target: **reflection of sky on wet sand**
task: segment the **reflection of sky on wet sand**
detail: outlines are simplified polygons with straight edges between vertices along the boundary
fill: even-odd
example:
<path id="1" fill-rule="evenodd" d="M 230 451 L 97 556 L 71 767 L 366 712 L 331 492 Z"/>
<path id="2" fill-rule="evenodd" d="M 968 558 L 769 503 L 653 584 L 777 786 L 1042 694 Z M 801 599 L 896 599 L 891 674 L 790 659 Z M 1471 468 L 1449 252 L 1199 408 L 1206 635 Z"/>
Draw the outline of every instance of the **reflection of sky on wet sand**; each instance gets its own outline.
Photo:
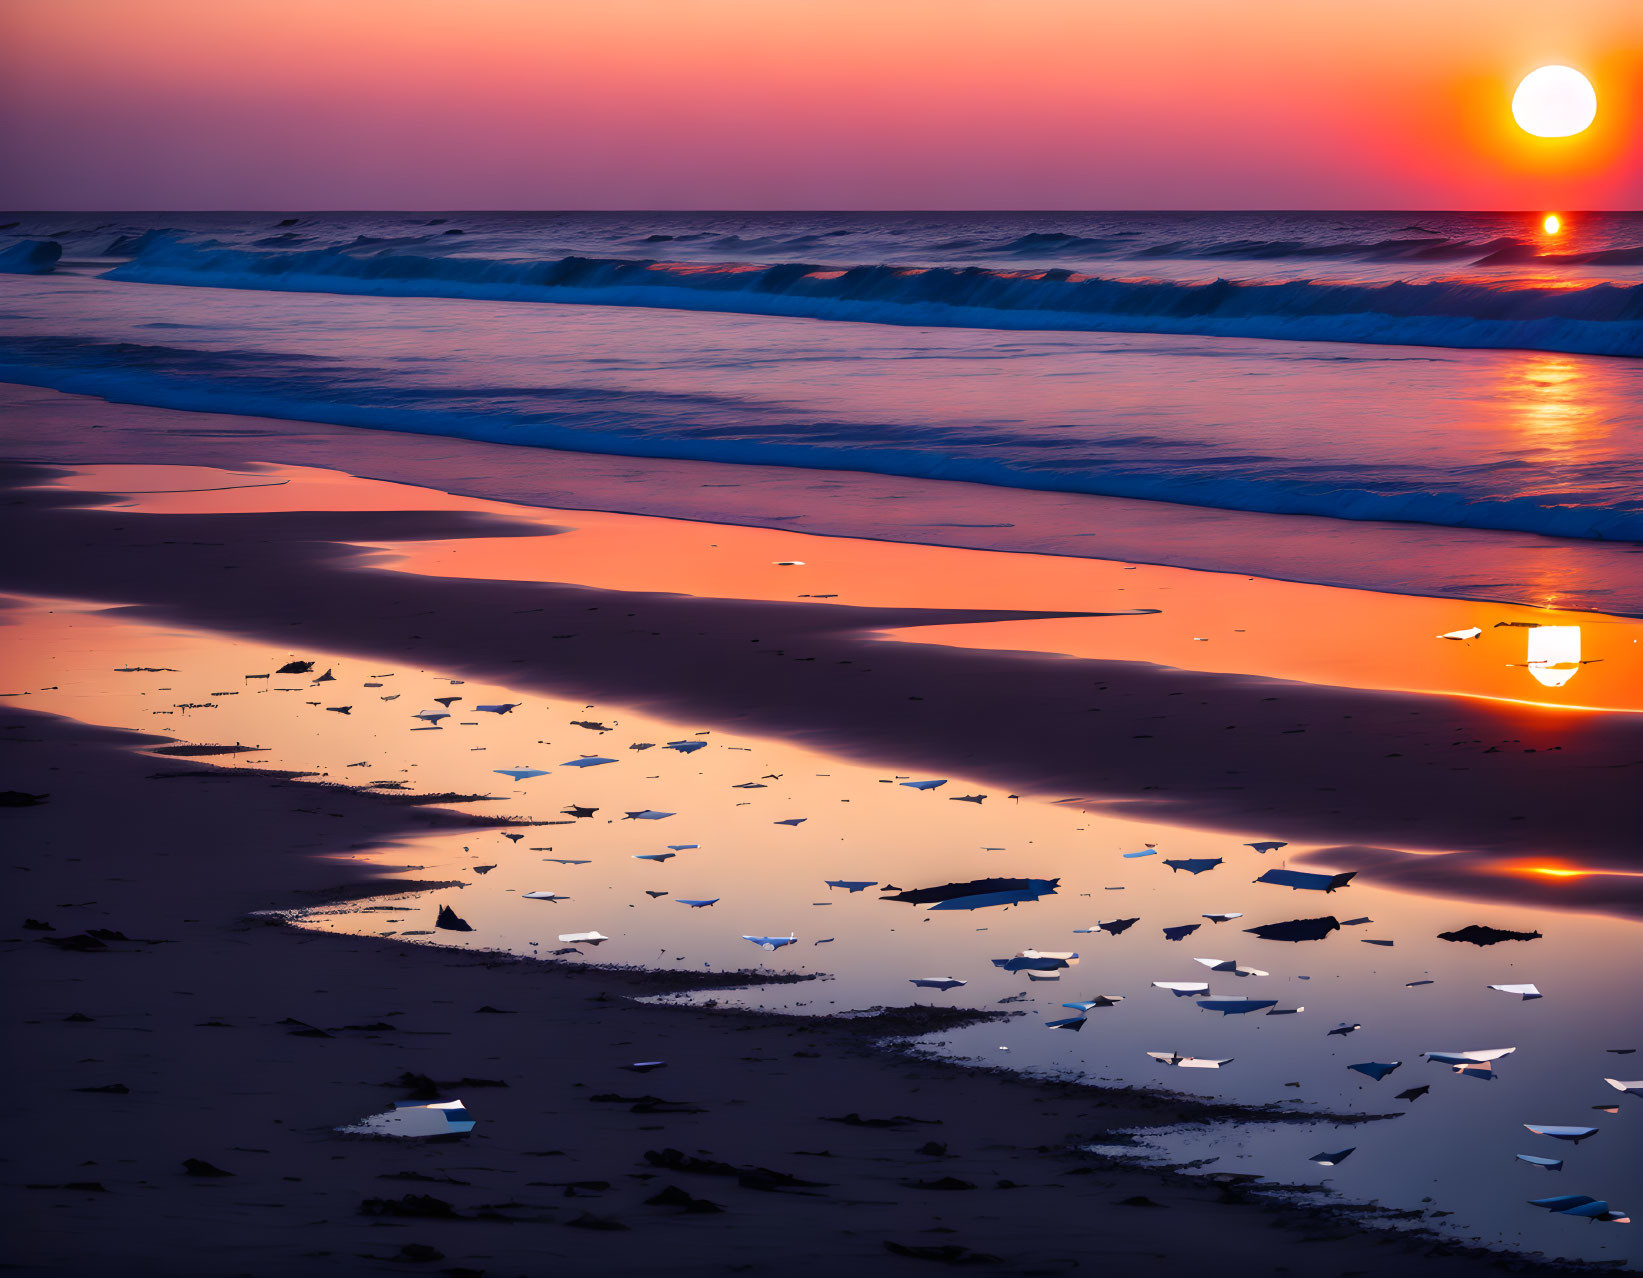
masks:
<path id="1" fill-rule="evenodd" d="M 923 627 L 902 636 L 925 643 L 1159 663 L 1179 668 L 1273 677 L 1340 686 L 1452 693 L 1547 705 L 1643 711 L 1643 622 L 1628 618 L 1315 586 L 1239 575 L 1062 557 L 902 544 L 617 514 L 518 507 L 307 468 L 269 467 L 241 474 L 201 467 L 82 467 L 63 484 L 133 493 L 120 509 L 173 513 L 317 509 L 461 509 L 544 524 L 552 534 L 383 545 L 378 566 L 438 576 L 582 584 L 617 590 L 682 593 L 714 598 L 831 601 L 848 605 L 1079 612 L 1153 611 L 1135 617 L 1076 617 Z M 1523 647 L 1542 625 L 1580 625 L 1585 637 L 1580 681 L 1565 692 Z M 1437 636 L 1475 626 L 1484 632 L 1474 641 L 1440 641 Z"/>
<path id="2" fill-rule="evenodd" d="M 327 909 L 309 921 L 321 930 L 406 937 L 541 956 L 565 933 L 597 929 L 612 939 L 584 956 L 602 962 L 776 969 L 829 974 L 821 983 L 753 989 L 730 997 L 759 1007 L 834 1012 L 919 1000 L 977 1006 L 1025 993 L 1021 1017 L 948 1035 L 946 1051 L 975 1059 L 1261 1103 L 1356 1113 L 1400 1113 L 1395 1092 L 1427 1082 L 1433 1089 L 1402 1117 L 1347 1129 L 1220 1129 L 1161 1141 L 1171 1155 L 1222 1159 L 1206 1170 L 1254 1170 L 1285 1181 L 1328 1181 L 1347 1196 L 1453 1212 L 1446 1227 L 1556 1254 L 1608 1259 L 1626 1254 L 1628 1231 L 1561 1220 L 1521 1205 L 1526 1198 L 1556 1191 L 1591 1193 L 1625 1206 L 1643 1202 L 1643 1179 L 1635 1162 L 1637 1106 L 1600 1081 L 1629 1071 L 1607 1048 L 1643 1046 L 1628 982 L 1643 956 L 1636 924 L 1521 905 L 1484 906 L 1387 890 L 1356 860 L 1295 845 L 1262 857 L 1242 845 L 1272 832 L 1215 833 L 1133 822 L 1044 801 L 1013 802 L 980 780 L 953 775 L 942 789 L 915 791 L 900 776 L 791 745 L 657 719 L 623 706 L 558 702 L 429 670 L 405 670 L 331 652 L 295 652 L 136 622 L 82 605 L 42 604 L 10 614 L 8 692 L 27 692 L 13 704 L 208 743 L 265 747 L 212 763 L 304 769 L 329 782 L 498 795 L 467 810 L 558 823 L 426 837 L 340 857 L 467 885 L 422 896 Z M 935 913 L 825 887 L 826 878 L 873 880 L 907 888 L 998 874 L 1061 878 L 1058 894 L 1010 909 Z M 1151 987 L 1152 981 L 1208 979 L 1215 994 L 1265 996 L 1306 1011 L 1285 1017 L 1215 1015 Z M 1555 1183 L 1511 1155 L 1543 1151 L 1521 1122 L 1592 1123 L 1600 1135 L 1563 1153 L 1569 1167 Z M 1363 871 L 1350 887 L 1328 896 L 1252 883 L 1259 873 L 1310 853 L 1328 869 Z M 1302 946 L 1260 941 L 1241 927 L 1324 914 L 1369 920 Z M 1079 950 L 1082 963 L 1053 983 L 1001 972 L 989 961 L 1027 948 Z M 1493 1083 L 1455 1077 L 1419 1052 L 1517 1045 Z M 1479 948 L 1436 941 L 1437 933 L 1475 922 L 1545 933 L 1544 940 Z M 1116 1007 L 1093 1010 L 1082 1034 L 1044 1029 L 1063 1004 L 1101 992 L 1127 995 Z M 1154 1050 L 1234 1059 L 1219 1072 L 1167 1070 L 1145 1057 Z M 1231 959 L 1269 971 L 1263 978 L 1205 972 L 1195 957 Z M 296 655 L 335 675 L 258 678 Z M 1529 1003 L 1487 990 L 1488 984 L 1535 981 L 1547 996 Z M 970 982 L 952 993 L 913 990 L 908 978 L 938 974 Z M 1304 1160 L 1314 1151 L 1353 1145 L 1359 1152 L 1327 1172 Z M 739 938 L 793 931 L 800 943 L 769 954 Z M 1367 1060 L 1405 1062 L 1378 1084 L 1345 1066 Z M 475 931 L 434 932 L 438 906 L 450 905 Z M 1141 920 L 1121 936 L 1074 933 L 1118 916 Z M 1205 875 L 1171 871 L 1164 859 L 1223 858 Z M 432 730 L 414 716 L 455 695 L 451 718 Z M 633 859 L 673 844 L 699 844 L 663 864 Z M 610 820 L 643 808 L 677 813 L 663 822 Z M 1203 923 L 1186 941 L 1165 941 L 1162 926 Z M 549 774 L 517 784 L 498 769 L 541 767 Z M 522 702 L 507 716 L 474 712 L 474 705 Z M 590 753 L 618 760 L 595 768 L 565 766 Z M 591 820 L 561 815 L 571 803 L 601 809 Z M 523 901 L 528 891 L 563 892 L 565 902 Z M 1342 1020 L 1364 1025 L 1348 1038 L 1325 1034 Z M 1211 925 L 1204 912 L 1243 912 L 1244 919 Z M 684 739 L 708 744 L 686 755 L 665 746 Z M 698 911 L 675 898 L 722 899 Z M 1159 855 L 1126 860 L 1151 841 Z M 1621 1101 L 1618 1116 L 1590 1109 Z"/>

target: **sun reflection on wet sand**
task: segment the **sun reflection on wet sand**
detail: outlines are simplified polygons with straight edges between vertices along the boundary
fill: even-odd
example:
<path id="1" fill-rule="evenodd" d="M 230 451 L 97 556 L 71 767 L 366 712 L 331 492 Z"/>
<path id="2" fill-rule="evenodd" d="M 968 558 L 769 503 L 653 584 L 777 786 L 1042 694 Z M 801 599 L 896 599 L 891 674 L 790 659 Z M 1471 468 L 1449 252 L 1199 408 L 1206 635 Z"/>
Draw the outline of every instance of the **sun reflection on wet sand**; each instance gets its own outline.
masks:
<path id="1" fill-rule="evenodd" d="M 1528 654 L 1525 664 L 1536 681 L 1547 687 L 1563 687 L 1582 669 L 1580 626 L 1541 626 L 1528 631 Z"/>

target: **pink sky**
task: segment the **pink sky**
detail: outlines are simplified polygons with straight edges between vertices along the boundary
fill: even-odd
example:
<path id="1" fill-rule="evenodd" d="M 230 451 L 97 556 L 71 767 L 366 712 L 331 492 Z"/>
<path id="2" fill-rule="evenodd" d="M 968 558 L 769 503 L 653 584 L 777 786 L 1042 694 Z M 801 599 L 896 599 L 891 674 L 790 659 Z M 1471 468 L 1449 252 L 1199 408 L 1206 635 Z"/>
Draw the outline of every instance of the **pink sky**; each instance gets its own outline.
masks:
<path id="1" fill-rule="evenodd" d="M 961 208 L 1643 208 L 1643 2 L 1612 0 L 955 0 L 0 0 L 0 209 Z M 1518 78 L 1547 62 L 1580 67 L 1598 87 L 1598 123 L 1577 139 L 1534 140 L 1513 126 L 1508 103 Z"/>

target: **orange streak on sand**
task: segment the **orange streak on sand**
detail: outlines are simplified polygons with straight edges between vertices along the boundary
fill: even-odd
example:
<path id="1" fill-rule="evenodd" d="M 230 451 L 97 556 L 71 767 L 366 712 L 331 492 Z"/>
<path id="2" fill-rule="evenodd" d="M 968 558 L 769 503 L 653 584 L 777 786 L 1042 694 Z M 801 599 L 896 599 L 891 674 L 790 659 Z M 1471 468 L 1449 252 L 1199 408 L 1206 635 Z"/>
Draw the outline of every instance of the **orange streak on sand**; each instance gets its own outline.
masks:
<path id="1" fill-rule="evenodd" d="M 1637 872 L 1609 869 L 1598 869 L 1572 866 L 1566 863 L 1526 865 L 1519 863 L 1508 863 L 1501 867 L 1502 871 L 1509 874 L 1561 879 L 1571 879 L 1595 877 L 1618 878 L 1643 878 L 1643 871 Z"/>
<path id="2" fill-rule="evenodd" d="M 1643 624 L 1606 616 L 1376 593 L 1208 572 L 1085 559 L 875 542 L 600 513 L 555 511 L 541 516 L 572 530 L 551 537 L 479 539 L 383 546 L 397 570 L 437 576 L 578 583 L 639 592 L 677 592 L 715 598 L 799 600 L 821 596 L 842 605 L 1074 612 L 1159 611 L 1135 616 L 1084 616 L 929 626 L 892 633 L 897 640 L 968 648 L 1027 651 L 1295 680 L 1326 685 L 1451 693 L 1522 705 L 1527 712 L 1546 706 L 1643 712 L 1643 683 L 1637 673 Z M 1580 625 L 1589 662 L 1562 688 L 1541 687 L 1526 668 L 1526 623 Z M 1474 624 L 1485 632 L 1472 642 L 1439 640 L 1438 635 Z"/>

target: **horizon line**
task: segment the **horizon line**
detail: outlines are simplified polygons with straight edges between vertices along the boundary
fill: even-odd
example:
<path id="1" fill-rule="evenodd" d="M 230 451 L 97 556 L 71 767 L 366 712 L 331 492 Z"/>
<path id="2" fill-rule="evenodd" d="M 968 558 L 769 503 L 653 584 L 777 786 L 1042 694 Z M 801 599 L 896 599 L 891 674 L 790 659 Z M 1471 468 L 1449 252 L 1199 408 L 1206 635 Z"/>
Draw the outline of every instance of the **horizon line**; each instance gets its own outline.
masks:
<path id="1" fill-rule="evenodd" d="M 98 207 L 21 209 L 0 208 L 0 214 L 16 217 L 93 214 L 299 214 L 320 215 L 401 213 L 463 215 L 591 215 L 681 214 L 762 216 L 775 215 L 909 215 L 1122 216 L 1185 214 L 1309 215 L 1340 214 L 1422 215 L 1443 214 L 1514 216 L 1539 216 L 1549 211 L 1577 215 L 1601 214 L 1643 217 L 1643 208 L 1598 208 L 1576 209 L 1550 205 L 1537 208 L 1508 209 L 1456 208 L 1362 208 L 1341 206 L 1307 208 L 1201 207 L 1153 208 L 757 208 L 571 208 L 507 208 L 397 207 L 322 208 L 278 207 L 188 208 L 172 206 L 133 208 Z"/>

